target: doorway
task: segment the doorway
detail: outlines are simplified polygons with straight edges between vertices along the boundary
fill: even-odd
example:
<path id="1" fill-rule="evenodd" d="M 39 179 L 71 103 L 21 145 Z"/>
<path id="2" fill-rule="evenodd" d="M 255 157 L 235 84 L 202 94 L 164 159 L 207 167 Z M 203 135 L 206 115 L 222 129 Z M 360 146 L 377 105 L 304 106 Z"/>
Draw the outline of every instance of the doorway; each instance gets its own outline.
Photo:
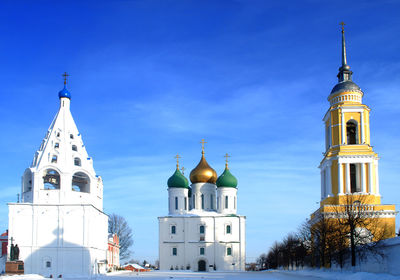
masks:
<path id="1" fill-rule="evenodd" d="M 206 271 L 206 262 L 203 260 L 199 260 L 198 263 L 198 271 Z"/>

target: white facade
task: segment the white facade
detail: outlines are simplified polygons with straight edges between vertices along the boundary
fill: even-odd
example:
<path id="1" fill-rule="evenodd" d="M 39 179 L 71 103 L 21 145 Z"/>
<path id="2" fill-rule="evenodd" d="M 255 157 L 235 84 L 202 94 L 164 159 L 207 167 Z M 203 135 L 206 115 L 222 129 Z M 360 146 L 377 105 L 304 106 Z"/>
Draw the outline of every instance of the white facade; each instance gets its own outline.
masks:
<path id="1" fill-rule="evenodd" d="M 9 203 L 9 238 L 13 238 L 13 243 L 18 245 L 20 249 L 20 258 L 25 264 L 25 273 L 37 273 L 44 276 L 75 275 L 90 275 L 105 271 L 108 234 L 108 217 L 103 212 L 103 186 L 101 177 L 97 176 L 93 168 L 93 162 L 87 153 L 80 134 L 71 115 L 69 93 L 64 89 L 69 95 L 60 94 L 60 108 L 49 128 L 37 152 L 30 167 L 26 169 L 22 177 L 21 203 Z"/>
<path id="2" fill-rule="evenodd" d="M 159 223 L 159 261 L 161 270 L 182 270 L 205 271 L 217 270 L 232 271 L 245 270 L 245 216 L 237 215 L 237 189 L 233 187 L 217 187 L 215 183 L 205 182 L 192 183 L 190 188 L 168 187 L 168 202 L 169 216 L 158 217 Z M 187 200 L 188 205 L 184 205 Z"/>

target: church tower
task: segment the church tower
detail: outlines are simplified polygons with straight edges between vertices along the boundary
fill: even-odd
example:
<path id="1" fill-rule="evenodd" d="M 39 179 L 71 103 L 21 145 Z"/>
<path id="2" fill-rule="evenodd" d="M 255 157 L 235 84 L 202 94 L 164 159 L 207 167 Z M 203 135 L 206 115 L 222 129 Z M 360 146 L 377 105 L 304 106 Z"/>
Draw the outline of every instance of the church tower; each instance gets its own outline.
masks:
<path id="1" fill-rule="evenodd" d="M 97 175 L 93 167 L 93 162 L 87 151 L 70 111 L 71 95 L 66 86 L 67 73 L 64 73 L 64 87 L 58 94 L 60 104 L 58 111 L 38 149 L 35 153 L 32 163 L 22 175 L 21 202 L 15 203 L 9 203 L 9 236 L 20 249 L 20 258 L 25 264 L 25 273 L 36 273 L 47 277 L 62 275 L 89 275 L 101 272 L 105 265 L 107 242 L 108 217 L 103 212 L 103 185 L 101 177 Z"/>
<path id="2" fill-rule="evenodd" d="M 395 234 L 395 205 L 381 205 L 381 192 L 379 186 L 378 163 L 378 155 L 371 145 L 370 122 L 370 108 L 362 102 L 363 92 L 358 85 L 352 81 L 352 72 L 347 61 L 344 25 L 342 22 L 342 64 L 337 75 L 338 81 L 328 97 L 330 106 L 323 119 L 325 130 L 325 149 L 324 156 L 319 167 L 321 171 L 321 208 L 316 212 L 329 213 L 334 205 L 346 205 L 351 200 L 361 199 L 363 204 L 369 207 L 371 211 L 385 223 L 391 233 L 387 236 L 392 238 Z"/>

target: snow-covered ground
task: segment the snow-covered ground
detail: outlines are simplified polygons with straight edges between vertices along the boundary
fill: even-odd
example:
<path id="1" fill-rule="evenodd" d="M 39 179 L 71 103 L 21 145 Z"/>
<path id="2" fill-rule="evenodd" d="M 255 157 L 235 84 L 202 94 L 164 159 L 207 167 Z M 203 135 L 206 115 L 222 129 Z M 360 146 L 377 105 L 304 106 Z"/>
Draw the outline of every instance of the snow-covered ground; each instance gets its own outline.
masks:
<path id="1" fill-rule="evenodd" d="M 259 280 L 263 279 L 270 280 L 284 280 L 307 279 L 314 280 L 318 279 L 341 280 L 398 280 L 399 276 L 361 272 L 351 273 L 353 272 L 339 272 L 316 270 L 290 271 L 285 271 L 273 270 L 275 271 L 255 272 L 211 272 L 207 273 L 191 272 L 156 271 L 152 272 L 135 273 L 129 272 L 120 272 L 112 273 L 102 276 L 98 276 L 91 278 L 84 278 L 80 277 L 72 278 L 66 278 L 70 280 L 83 280 L 87 279 L 106 280 L 133 280 L 137 279 L 154 280 L 169 280 L 173 279 L 184 280 L 201 280 L 205 279 L 214 280 Z M 47 279 L 37 275 L 18 275 L 13 276 L 1 276 L 0 280 L 34 280 Z"/>

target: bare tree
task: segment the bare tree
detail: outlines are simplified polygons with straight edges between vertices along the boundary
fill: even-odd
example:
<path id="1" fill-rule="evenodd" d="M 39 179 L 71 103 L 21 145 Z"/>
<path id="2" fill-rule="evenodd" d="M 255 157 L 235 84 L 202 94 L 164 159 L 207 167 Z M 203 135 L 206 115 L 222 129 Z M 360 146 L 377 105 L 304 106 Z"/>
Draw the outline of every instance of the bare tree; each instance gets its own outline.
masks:
<path id="1" fill-rule="evenodd" d="M 345 205 L 337 205 L 333 207 L 333 212 L 331 216 L 337 223 L 340 229 L 340 234 L 347 237 L 349 241 L 351 256 L 351 265 L 356 266 L 357 255 L 361 258 L 369 253 L 373 253 L 373 255 L 383 257 L 383 254 L 379 247 L 381 241 L 388 237 L 388 231 L 386 225 L 381 223 L 381 219 L 378 219 L 379 212 L 375 210 L 373 205 L 369 205 L 366 196 L 358 195 L 346 195 Z"/>
<path id="2" fill-rule="evenodd" d="M 113 213 L 113 214 L 109 215 L 108 231 L 113 234 L 117 234 L 119 238 L 120 252 L 120 258 L 122 259 L 128 259 L 131 253 L 130 248 L 133 243 L 133 236 L 132 231 L 124 217 L 121 216 Z"/>

